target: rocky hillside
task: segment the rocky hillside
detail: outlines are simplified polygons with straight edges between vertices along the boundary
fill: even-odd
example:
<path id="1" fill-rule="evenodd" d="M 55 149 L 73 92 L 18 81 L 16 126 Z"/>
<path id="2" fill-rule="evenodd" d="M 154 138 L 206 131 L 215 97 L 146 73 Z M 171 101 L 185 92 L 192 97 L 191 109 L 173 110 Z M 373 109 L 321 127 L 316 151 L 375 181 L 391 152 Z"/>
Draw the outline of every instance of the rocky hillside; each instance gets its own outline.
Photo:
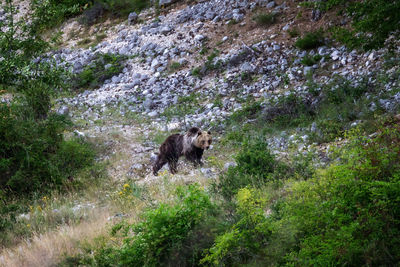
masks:
<path id="1" fill-rule="evenodd" d="M 379 137 L 385 131 L 375 125 L 382 123 L 389 129 L 397 126 L 400 107 L 399 57 L 400 47 L 395 34 L 389 36 L 384 45 L 376 49 L 349 48 L 334 38 L 334 27 L 353 28 L 352 17 L 337 7 L 323 9 L 306 1 L 232 0 L 182 1 L 159 0 L 143 9 L 116 16 L 104 2 L 81 5 L 64 21 L 39 32 L 53 46 L 31 60 L 36 64 L 48 63 L 55 69 L 67 71 L 62 77 L 71 89 L 65 92 L 59 87 L 51 104 L 51 111 L 71 119 L 73 125 L 60 133 L 66 138 L 95 144 L 96 150 L 94 169 L 103 170 L 105 178 L 94 170 L 68 176 L 67 188 L 71 195 L 49 193 L 55 198 L 50 201 L 39 198 L 29 204 L 32 198 L 22 201 L 16 215 L 7 215 L 21 230 L 9 230 L 15 241 L 1 244 L 0 265 L 9 266 L 104 266 L 117 259 L 119 266 L 174 264 L 182 253 L 181 265 L 206 265 L 230 266 L 234 263 L 272 265 L 296 264 L 302 266 L 332 264 L 331 259 L 346 253 L 346 249 L 329 244 L 333 257 L 325 261 L 303 261 L 313 240 L 320 245 L 319 239 L 307 239 L 308 224 L 320 222 L 301 222 L 302 217 L 323 217 L 314 213 L 297 214 L 294 207 L 300 207 L 304 187 L 310 188 L 310 207 L 324 202 L 314 196 L 324 195 L 329 203 L 329 182 L 336 174 L 329 175 L 325 168 L 334 172 L 336 163 L 351 158 L 337 155 L 337 149 L 353 143 L 354 133 L 359 131 L 369 138 Z M 197 169 L 183 160 L 179 162 L 179 175 L 169 175 L 165 166 L 159 177 L 152 174 L 151 167 L 161 142 L 171 133 L 182 133 L 193 126 L 211 131 L 215 140 L 212 150 L 205 152 L 205 165 Z M 181 234 L 157 245 L 149 251 L 140 250 L 131 231 L 150 239 L 152 228 L 158 237 L 169 231 Z M 190 229 L 169 229 L 170 225 L 181 225 L 170 218 L 176 210 L 182 211 L 182 220 L 189 220 Z M 125 233 L 115 237 L 108 224 L 115 225 L 116 233 L 130 223 L 136 224 L 142 221 L 151 223 L 124 229 Z M 371 261 L 380 264 L 390 264 L 399 259 L 396 251 L 390 251 L 384 261 Z M 19 91 L 11 90 L 2 96 L 2 103 L 10 103 Z M 30 17 L 26 1 L 21 1 L 17 19 L 23 15 Z M 150 257 L 152 261 L 132 262 L 133 252 Z M 166 228 L 158 229 L 158 216 L 146 210 L 165 215 Z M 180 188 L 195 182 L 206 189 L 197 191 L 191 187 Z M 369 264 L 369 248 L 364 250 L 361 262 Z M 103 177 L 97 182 L 90 180 L 90 176 Z M 0 20 L 6 20 L 6 12 L 0 12 Z M 15 203 L 12 196 L 3 203 Z M 394 153 L 397 148 L 390 147 L 388 154 Z M 46 244 L 55 242 L 54 249 Z M 392 249 L 394 243 L 384 243 Z M 157 248 L 160 254 L 151 256 Z M 261 244 L 257 249 L 250 243 Z M 317 257 L 313 250 L 309 257 Z M 71 235 L 65 239 L 65 230 Z M 74 189 L 75 183 L 83 188 Z M 283 229 L 285 234 L 276 234 Z M 349 225 L 351 220 L 339 232 Z"/>

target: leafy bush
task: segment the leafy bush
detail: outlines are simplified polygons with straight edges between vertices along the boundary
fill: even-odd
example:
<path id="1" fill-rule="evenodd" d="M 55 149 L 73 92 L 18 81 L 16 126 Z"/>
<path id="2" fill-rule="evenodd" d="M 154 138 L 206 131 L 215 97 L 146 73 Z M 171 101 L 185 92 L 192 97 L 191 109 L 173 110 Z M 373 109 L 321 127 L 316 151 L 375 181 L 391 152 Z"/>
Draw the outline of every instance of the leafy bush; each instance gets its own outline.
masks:
<path id="1" fill-rule="evenodd" d="M 106 10 L 110 12 L 115 16 L 124 16 L 134 11 L 139 12 L 144 9 L 150 5 L 150 1 L 148 0 L 100 0 L 100 3 L 102 3 L 106 6 Z"/>
<path id="2" fill-rule="evenodd" d="M 88 1 L 82 0 L 35 0 L 31 2 L 31 10 L 34 10 L 32 15 L 33 21 L 32 25 L 36 32 L 40 32 L 46 29 L 57 26 L 67 19 L 81 13 L 83 9 L 89 5 L 91 1 L 88 4 Z"/>
<path id="3" fill-rule="evenodd" d="M 305 50 L 316 48 L 324 44 L 324 39 L 322 31 L 318 31 L 314 32 L 310 32 L 306 33 L 303 37 L 299 39 L 295 42 L 295 46 L 301 49 L 307 49 Z"/>
<path id="4" fill-rule="evenodd" d="M 399 127 L 382 128 L 375 138 L 362 137 L 359 132 L 355 131 L 349 145 L 341 151 L 342 163 L 334 165 L 323 175 L 306 182 L 299 182 L 292 187 L 289 198 L 285 206 L 284 217 L 298 229 L 298 247 L 287 255 L 291 265 L 368 265 L 396 265 L 400 260 L 399 241 L 400 233 L 399 229 L 400 217 L 399 201 L 400 189 L 399 177 L 400 171 L 400 153 L 398 144 L 400 140 Z"/>
<path id="5" fill-rule="evenodd" d="M 394 35 L 394 39 L 398 39 L 399 35 L 398 26 L 400 22 L 399 9 L 400 11 L 400 2 L 395 0 L 376 0 L 356 1 L 334 0 L 333 0 L 315 2 L 316 7 L 323 10 L 328 10 L 332 8 L 337 7 L 353 19 L 352 25 L 353 29 L 349 30 L 342 27 L 336 28 L 334 31 L 334 37 L 343 42 L 350 47 L 360 47 L 366 49 L 366 50 L 379 48 L 383 46 L 387 38 L 392 34 Z"/>
<path id="6" fill-rule="evenodd" d="M 271 13 L 259 14 L 253 17 L 253 19 L 258 25 L 265 26 L 269 26 L 275 23 L 278 16 L 278 13 L 273 12 L 269 12 Z"/>
<path id="7" fill-rule="evenodd" d="M 96 59 L 93 60 L 89 65 L 84 68 L 82 72 L 77 75 L 74 79 L 74 83 L 73 87 L 76 89 L 81 88 L 87 88 L 94 89 L 102 85 L 104 81 L 122 72 L 123 68 L 123 64 L 126 58 L 122 55 L 104 54 L 98 54 Z"/>
<path id="8" fill-rule="evenodd" d="M 253 189 L 245 188 L 239 190 L 236 196 L 237 204 L 237 208 L 236 213 L 239 218 L 237 222 L 233 224 L 228 231 L 216 237 L 214 245 L 209 249 L 207 254 L 201 261 L 201 263 L 216 266 L 234 266 L 247 263 L 254 257 L 260 257 L 263 253 L 264 248 L 267 246 L 271 233 L 269 221 L 264 214 L 264 209 L 266 205 L 265 199 L 259 195 L 261 193 Z"/>
<path id="9" fill-rule="evenodd" d="M 191 185 L 187 187 L 178 187 L 176 192 L 177 198 L 174 204 L 161 204 L 155 209 L 150 209 L 142 215 L 143 221 L 134 225 L 119 224 L 114 227 L 113 233 L 122 232 L 123 238 L 123 245 L 119 247 L 102 248 L 96 251 L 93 264 L 104 266 L 116 265 L 121 266 L 160 266 L 158 265 L 170 266 L 174 265 L 183 266 L 188 264 L 195 265 L 199 261 L 203 249 L 212 244 L 213 236 L 207 230 L 201 227 L 208 221 L 208 216 L 212 214 L 214 207 L 206 193 L 196 185 Z"/>
<path id="10" fill-rule="evenodd" d="M 287 173 L 288 169 L 286 165 L 276 160 L 269 150 L 268 145 L 264 140 L 258 140 L 254 142 L 245 141 L 239 153 L 236 155 L 235 160 L 237 165 L 228 169 L 227 172 L 221 175 L 217 184 L 213 184 L 214 190 L 221 194 L 225 199 L 230 199 L 237 193 L 239 189 L 250 185 L 254 187 L 260 187 L 269 181 L 275 181 L 281 179 Z"/>
<path id="11" fill-rule="evenodd" d="M 306 56 L 302 58 L 301 62 L 302 64 L 307 66 L 311 66 L 319 62 L 320 59 L 321 61 L 322 56 L 318 54 L 316 55 L 315 55 L 311 57 L 312 56 L 306 55 Z"/>
<path id="12" fill-rule="evenodd" d="M 2 103 L 0 106 L 0 133 L 1 139 L 0 144 L 0 168 L 1 172 L 0 181 L 0 187 L 5 190 L 20 194 L 29 194 L 39 190 L 43 193 L 50 188 L 60 187 L 65 182 L 68 177 L 72 177 L 80 168 L 90 165 L 93 161 L 94 156 L 92 150 L 88 145 L 80 143 L 77 141 L 64 141 L 62 134 L 66 127 L 70 124 L 65 117 L 54 114 L 50 114 L 44 118 L 37 118 L 31 106 L 24 104 L 13 104 L 9 105 Z"/>

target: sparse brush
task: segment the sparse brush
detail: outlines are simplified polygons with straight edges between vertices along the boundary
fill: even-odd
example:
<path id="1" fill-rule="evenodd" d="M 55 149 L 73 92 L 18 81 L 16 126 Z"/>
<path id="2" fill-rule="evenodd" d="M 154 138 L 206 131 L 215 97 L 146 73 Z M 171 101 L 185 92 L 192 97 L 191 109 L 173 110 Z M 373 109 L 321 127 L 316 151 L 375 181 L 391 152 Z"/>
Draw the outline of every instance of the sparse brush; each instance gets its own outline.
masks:
<path id="1" fill-rule="evenodd" d="M 301 49 L 309 50 L 310 49 L 316 48 L 324 44 L 324 40 L 323 33 L 322 31 L 317 31 L 315 32 L 309 32 L 304 35 L 305 36 L 301 38 L 296 41 L 295 46 Z"/>
<path id="2" fill-rule="evenodd" d="M 263 26 L 269 26 L 273 24 L 277 21 L 278 13 L 274 12 L 270 12 L 270 13 L 259 14 L 253 17 L 253 19 L 258 25 Z"/>

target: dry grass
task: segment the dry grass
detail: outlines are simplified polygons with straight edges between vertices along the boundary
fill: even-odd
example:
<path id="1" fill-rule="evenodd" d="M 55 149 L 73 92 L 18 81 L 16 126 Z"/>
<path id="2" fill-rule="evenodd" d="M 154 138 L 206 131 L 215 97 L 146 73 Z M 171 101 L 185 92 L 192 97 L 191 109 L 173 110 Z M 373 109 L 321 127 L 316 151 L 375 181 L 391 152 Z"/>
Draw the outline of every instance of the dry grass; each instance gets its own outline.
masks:
<path id="1" fill-rule="evenodd" d="M 108 210 L 99 210 L 96 217 L 89 221 L 84 222 L 78 225 L 72 226 L 61 226 L 58 230 L 39 235 L 35 235 L 31 240 L 21 243 L 18 247 L 2 251 L 0 255 L 0 266 L 11 267 L 53 266 L 67 255 L 72 255 L 79 252 L 79 248 L 78 244 L 82 241 L 86 240 L 90 240 L 103 233 L 107 232 L 107 226 L 109 214 Z"/>

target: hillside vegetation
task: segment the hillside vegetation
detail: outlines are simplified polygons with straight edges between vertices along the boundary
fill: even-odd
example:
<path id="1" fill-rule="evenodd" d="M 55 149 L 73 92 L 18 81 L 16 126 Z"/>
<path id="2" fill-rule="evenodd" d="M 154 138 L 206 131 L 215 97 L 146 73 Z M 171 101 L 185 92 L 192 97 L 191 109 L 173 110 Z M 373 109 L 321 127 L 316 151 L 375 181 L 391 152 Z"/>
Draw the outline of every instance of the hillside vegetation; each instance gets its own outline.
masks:
<path id="1" fill-rule="evenodd" d="M 399 45 L 400 2 L 377 0 L 353 1 L 333 0 L 321 1 L 215 0 L 205 1 L 135 0 L 63 1 L 43 0 L 21 1 L 3 0 L 0 12 L 0 266 L 397 266 L 400 262 L 400 53 Z M 161 143 L 172 133 L 183 133 L 193 126 L 212 131 L 213 148 L 204 152 L 204 166 L 194 166 L 181 159 L 177 175 L 172 175 L 165 166 L 157 177 L 152 174 L 152 164 Z"/>

